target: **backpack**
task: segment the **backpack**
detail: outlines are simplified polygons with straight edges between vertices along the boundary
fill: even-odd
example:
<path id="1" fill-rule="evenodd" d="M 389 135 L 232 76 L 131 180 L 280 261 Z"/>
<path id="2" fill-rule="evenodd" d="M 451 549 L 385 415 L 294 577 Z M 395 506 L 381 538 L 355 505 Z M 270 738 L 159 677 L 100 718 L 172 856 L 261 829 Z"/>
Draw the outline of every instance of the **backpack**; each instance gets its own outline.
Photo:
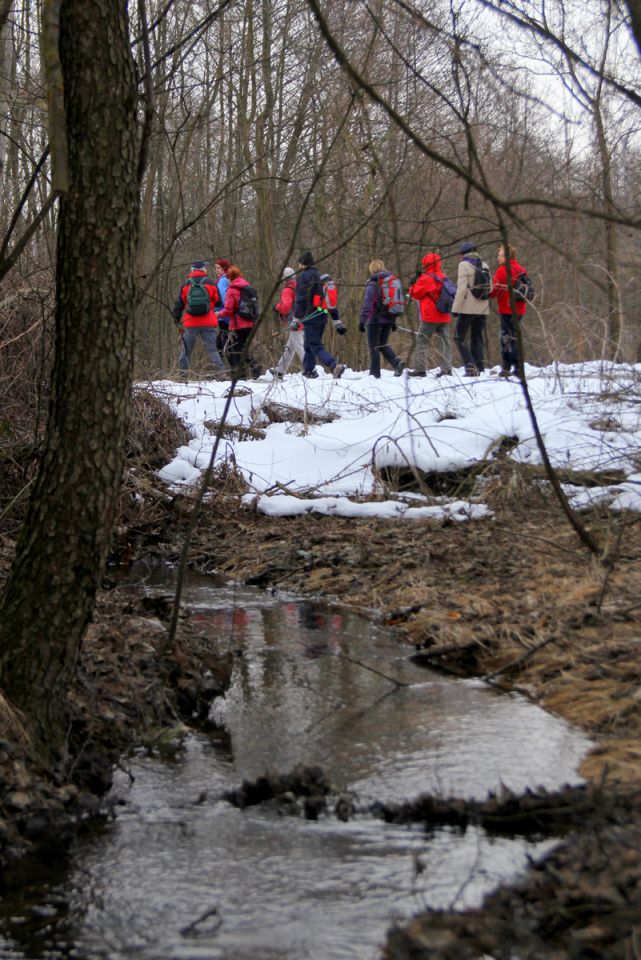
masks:
<path id="1" fill-rule="evenodd" d="M 441 283 L 438 300 L 435 300 L 436 310 L 441 313 L 446 314 L 451 313 L 452 308 L 457 289 L 456 285 L 446 276 L 442 278 L 429 272 L 429 276 Z"/>
<path id="2" fill-rule="evenodd" d="M 532 302 L 535 295 L 533 285 L 526 270 L 523 270 L 516 278 L 513 282 L 513 287 L 515 299 L 518 301 Z"/>
<path id="3" fill-rule="evenodd" d="M 471 294 L 476 298 L 480 300 L 485 300 L 489 299 L 491 288 L 491 279 L 489 266 L 478 258 L 475 265 L 475 271 L 473 285 L 470 289 Z"/>
<path id="4" fill-rule="evenodd" d="M 208 277 L 194 277 L 188 278 L 189 289 L 187 295 L 185 307 L 186 312 L 192 316 L 204 316 L 208 314 L 211 308 L 211 298 L 209 292 L 203 287 Z"/>
<path id="5" fill-rule="evenodd" d="M 390 275 L 386 277 L 379 277 L 378 280 L 380 301 L 384 309 L 392 316 L 398 316 L 404 313 L 405 305 L 405 295 L 402 283 L 399 277 L 394 275 Z"/>
<path id="6" fill-rule="evenodd" d="M 259 305 L 257 291 L 251 285 L 244 285 L 239 288 L 240 292 L 240 297 L 239 304 L 236 311 L 237 315 L 246 320 L 256 322 L 259 316 Z"/>
<path id="7" fill-rule="evenodd" d="M 323 292 L 318 305 L 321 309 L 326 310 L 336 309 L 338 297 L 336 283 L 328 274 L 324 274 L 320 277 L 323 289 Z"/>

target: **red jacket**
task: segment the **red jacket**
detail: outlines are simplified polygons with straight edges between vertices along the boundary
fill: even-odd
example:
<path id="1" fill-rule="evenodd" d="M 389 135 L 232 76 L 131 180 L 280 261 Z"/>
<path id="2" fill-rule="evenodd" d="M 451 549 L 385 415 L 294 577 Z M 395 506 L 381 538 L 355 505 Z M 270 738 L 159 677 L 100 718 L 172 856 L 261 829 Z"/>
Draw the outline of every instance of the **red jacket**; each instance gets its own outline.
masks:
<path id="1" fill-rule="evenodd" d="M 509 292 L 507 284 L 507 270 L 505 264 L 501 264 L 494 274 L 492 290 L 489 297 L 497 300 L 497 307 L 499 314 L 512 315 Z M 510 260 L 510 270 L 513 283 L 524 269 L 516 260 Z M 526 311 L 526 302 L 521 300 L 516 300 L 516 312 L 517 316 L 523 316 Z"/>
<path id="2" fill-rule="evenodd" d="M 441 267 L 441 258 L 439 254 L 429 253 L 423 257 L 422 262 L 424 271 L 409 288 L 409 296 L 420 302 L 420 318 L 422 322 L 431 323 L 448 323 L 451 319 L 450 315 L 439 312 L 436 308 L 436 303 L 439 298 L 441 283 L 445 276 Z M 428 274 L 435 274 L 434 278 Z"/>
<path id="3" fill-rule="evenodd" d="M 219 319 L 229 319 L 229 331 L 251 328 L 254 326 L 254 322 L 239 316 L 237 312 L 240 301 L 240 288 L 244 286 L 249 286 L 249 282 L 243 277 L 237 277 L 231 281 L 225 295 L 225 303 L 223 308 L 218 315 Z"/>
<path id="4" fill-rule="evenodd" d="M 214 309 L 217 305 L 219 300 L 218 289 L 215 282 L 207 278 L 207 282 L 203 284 L 210 297 L 210 308 L 209 313 L 197 316 L 190 315 L 186 310 L 186 302 L 190 287 L 190 283 L 185 283 L 182 287 L 174 308 L 174 316 L 183 323 L 184 327 L 189 327 L 218 326 L 218 321 Z M 188 275 L 188 279 L 193 277 L 208 277 L 205 270 L 192 270 Z"/>
<path id="5" fill-rule="evenodd" d="M 275 308 L 283 321 L 288 322 L 293 315 L 295 297 L 296 281 L 290 278 L 283 287 L 281 292 L 280 299 Z M 304 329 L 300 324 L 298 328 L 300 330 Z"/>

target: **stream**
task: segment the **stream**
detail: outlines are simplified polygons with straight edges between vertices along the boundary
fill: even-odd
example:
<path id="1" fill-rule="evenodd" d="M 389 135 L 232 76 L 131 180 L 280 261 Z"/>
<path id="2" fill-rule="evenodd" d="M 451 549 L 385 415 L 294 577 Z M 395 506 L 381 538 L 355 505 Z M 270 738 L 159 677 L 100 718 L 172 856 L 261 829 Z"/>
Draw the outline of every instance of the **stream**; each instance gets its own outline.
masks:
<path id="1" fill-rule="evenodd" d="M 113 793 L 122 800 L 116 819 L 78 839 L 57 862 L 34 869 L 3 901 L 0 911 L 0 956 L 5 960 L 64 958 L 98 960 L 377 960 L 389 925 L 429 907 L 472 906 L 500 882 L 513 878 L 554 841 L 488 837 L 483 830 L 395 826 L 361 813 L 342 823 L 331 812 L 315 821 L 284 815 L 268 805 L 239 810 L 222 799 L 223 793 L 270 770 L 285 773 L 299 763 L 320 765 L 339 790 L 353 794 L 357 807 L 373 800 L 405 800 L 427 791 L 479 798 L 503 785 L 518 790 L 541 785 L 550 788 L 580 781 L 575 769 L 590 744 L 581 733 L 517 695 L 498 694 L 479 681 L 454 679 L 412 664 L 389 630 L 358 616 L 326 605 L 247 588 L 213 585 L 209 578 L 189 577 L 183 600 L 221 649 L 233 649 L 236 659 L 231 688 L 211 709 L 218 731 L 188 734 L 180 751 L 164 758 L 141 753 L 127 760 L 117 774 Z M 143 585 L 148 594 L 171 592 L 167 571 L 150 572 Z"/>

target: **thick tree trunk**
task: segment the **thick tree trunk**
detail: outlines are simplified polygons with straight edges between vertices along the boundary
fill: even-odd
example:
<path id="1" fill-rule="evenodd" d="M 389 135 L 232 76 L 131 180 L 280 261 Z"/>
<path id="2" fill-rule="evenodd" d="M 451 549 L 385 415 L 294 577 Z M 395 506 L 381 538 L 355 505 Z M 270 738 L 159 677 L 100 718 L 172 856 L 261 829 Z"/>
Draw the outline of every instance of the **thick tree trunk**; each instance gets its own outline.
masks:
<path id="1" fill-rule="evenodd" d="M 63 752 L 67 730 L 67 695 L 82 637 L 93 608 L 108 549 L 122 471 L 131 382 L 135 255 L 138 201 L 137 180 L 136 85 L 129 48 L 125 0 L 61 0 L 60 49 L 64 79 L 71 190 L 61 198 L 57 250 L 56 350 L 51 403 L 43 460 L 18 545 L 16 558 L 0 607 L 0 684 L 11 703 L 25 713 L 41 756 L 51 761 Z"/>

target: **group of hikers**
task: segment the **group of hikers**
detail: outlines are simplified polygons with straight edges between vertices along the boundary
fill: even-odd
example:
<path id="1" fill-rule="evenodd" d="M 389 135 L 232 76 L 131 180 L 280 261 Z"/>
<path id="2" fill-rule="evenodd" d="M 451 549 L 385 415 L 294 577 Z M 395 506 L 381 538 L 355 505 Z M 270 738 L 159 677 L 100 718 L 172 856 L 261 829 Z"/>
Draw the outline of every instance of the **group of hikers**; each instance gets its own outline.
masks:
<path id="1" fill-rule="evenodd" d="M 450 330 L 453 325 L 455 340 L 467 378 L 479 376 L 485 369 L 486 322 L 491 301 L 495 299 L 500 320 L 501 377 L 518 376 L 517 324 L 526 312 L 527 302 L 532 299 L 532 287 L 526 270 L 518 261 L 513 246 L 499 246 L 494 276 L 471 240 L 460 244 L 456 285 L 443 272 L 440 254 L 431 251 L 423 256 L 420 269 L 405 292 L 401 281 L 378 259 L 371 260 L 359 320 L 359 332 L 366 334 L 370 360 L 370 376 L 381 378 L 381 356 L 392 367 L 395 376 L 426 377 L 429 345 L 434 337 L 438 363 L 437 377 L 452 376 L 452 350 Z M 264 370 L 251 354 L 251 338 L 259 316 L 258 296 L 240 268 L 223 257 L 214 261 L 215 279 L 208 277 L 206 261 L 194 260 L 177 298 L 172 314 L 181 331 L 180 369 L 186 377 L 197 336 L 201 337 L 215 371 L 214 378 L 227 378 L 227 364 L 233 378 L 260 377 Z M 311 250 L 299 256 L 298 269 L 284 268 L 279 300 L 272 308 L 287 339 L 277 364 L 269 370 L 273 378 L 281 379 L 298 356 L 304 378 L 318 378 L 317 362 L 339 379 L 347 368 L 328 352 L 322 341 L 329 318 L 339 336 L 348 332 L 339 315 L 336 285 L 329 275 L 320 273 Z M 409 370 L 388 341 L 406 307 L 406 297 L 418 303 L 420 321 L 414 335 L 416 339 L 415 365 Z"/>

